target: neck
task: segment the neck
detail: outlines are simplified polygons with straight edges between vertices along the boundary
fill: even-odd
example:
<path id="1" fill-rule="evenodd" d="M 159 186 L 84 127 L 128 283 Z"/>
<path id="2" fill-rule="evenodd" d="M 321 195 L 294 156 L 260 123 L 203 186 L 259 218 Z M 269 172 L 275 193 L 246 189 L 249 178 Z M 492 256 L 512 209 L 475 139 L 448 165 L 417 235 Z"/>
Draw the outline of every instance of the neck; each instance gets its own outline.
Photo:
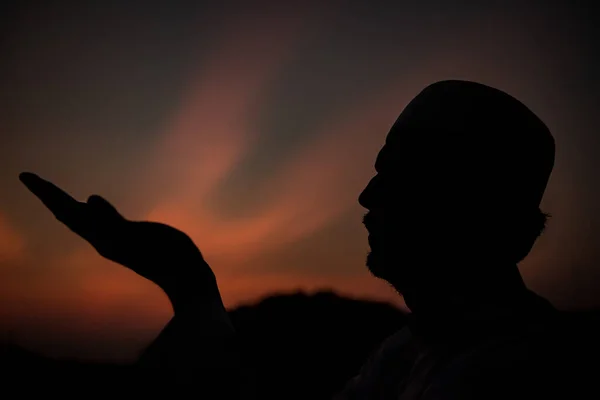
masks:
<path id="1" fill-rule="evenodd" d="M 411 311 L 415 320 L 431 322 L 433 325 L 444 324 L 447 320 L 480 312 L 487 313 L 491 310 L 511 308 L 518 304 L 528 291 L 515 264 L 493 265 L 483 264 L 473 268 L 465 268 L 460 270 L 470 271 L 463 276 L 451 271 L 457 271 L 450 265 L 461 265 L 457 263 L 453 263 L 441 269 L 453 272 L 451 276 L 438 276 L 434 279 L 428 277 L 409 289 L 398 290 L 403 296 L 408 307 Z"/>

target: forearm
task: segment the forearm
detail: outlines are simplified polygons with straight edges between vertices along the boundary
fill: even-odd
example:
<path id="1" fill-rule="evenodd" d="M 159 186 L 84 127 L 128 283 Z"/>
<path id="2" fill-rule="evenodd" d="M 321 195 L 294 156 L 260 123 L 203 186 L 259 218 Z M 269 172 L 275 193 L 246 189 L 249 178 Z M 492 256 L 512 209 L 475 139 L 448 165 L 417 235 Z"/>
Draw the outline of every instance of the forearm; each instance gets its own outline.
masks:
<path id="1" fill-rule="evenodd" d="M 199 328 L 190 324 L 179 316 L 175 315 L 154 341 L 147 347 L 140 357 L 138 363 L 141 367 L 162 368 L 193 369 L 204 368 L 236 368 L 239 364 L 239 357 L 235 335 L 229 331 L 218 334 L 206 334 Z"/>
<path id="2" fill-rule="evenodd" d="M 180 325 L 184 325 L 192 331 L 199 330 L 203 336 L 229 336 L 234 334 L 234 328 L 231 322 L 228 314 L 224 306 L 215 282 L 214 287 L 210 287 L 202 289 L 193 287 L 187 288 L 180 285 L 177 290 L 165 291 L 172 305 L 174 316 L 178 320 Z"/>
<path id="3" fill-rule="evenodd" d="M 179 387 L 191 384 L 190 389 L 207 391 L 209 387 L 221 388 L 221 392 L 229 394 L 222 398 L 237 398 L 248 391 L 247 386 L 248 380 L 243 372 L 240 353 L 236 339 L 235 331 L 221 299 L 216 280 L 209 267 L 201 268 L 188 268 L 185 276 L 164 275 L 160 281 L 155 280 L 167 295 L 173 307 L 174 316 L 158 336 L 139 358 L 138 365 L 143 368 L 157 368 L 163 370 L 169 381 L 176 383 Z"/>
<path id="4" fill-rule="evenodd" d="M 161 282 L 161 286 L 172 304 L 174 315 L 172 319 L 145 352 L 140 360 L 146 361 L 155 367 L 176 368 L 233 368 L 238 364 L 238 354 L 234 329 L 227 312 L 222 302 L 214 277 L 196 277 L 188 276 L 168 282 Z"/>
<path id="5" fill-rule="evenodd" d="M 199 288 L 197 284 L 207 280 L 181 279 L 179 284 L 170 283 L 161 285 L 172 304 L 175 315 L 144 353 L 140 360 L 158 367 L 178 368 L 205 367 L 210 368 L 222 366 L 227 367 L 236 363 L 237 353 L 237 347 L 235 341 L 235 331 L 220 297 L 216 283 Z"/>
<path id="6" fill-rule="evenodd" d="M 251 379 L 242 365 L 235 336 L 231 331 L 225 332 L 221 335 L 205 335 L 197 326 L 187 319 L 187 315 L 175 315 L 155 340 L 144 352 L 138 362 L 138 366 L 145 369 L 161 369 L 159 382 L 152 381 L 150 385 L 180 389 L 196 394 L 202 394 L 210 398 L 237 399 L 251 399 Z"/>

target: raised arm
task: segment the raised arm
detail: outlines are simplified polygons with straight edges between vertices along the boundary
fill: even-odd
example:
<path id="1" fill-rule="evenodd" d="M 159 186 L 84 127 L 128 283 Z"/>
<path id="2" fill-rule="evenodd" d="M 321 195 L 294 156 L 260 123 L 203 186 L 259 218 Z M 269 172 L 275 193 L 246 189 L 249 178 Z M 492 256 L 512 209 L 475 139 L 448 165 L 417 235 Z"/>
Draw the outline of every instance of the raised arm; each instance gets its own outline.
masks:
<path id="1" fill-rule="evenodd" d="M 38 197 L 57 219 L 93 246 L 101 256 L 124 266 L 158 285 L 167 295 L 173 305 L 174 317 L 159 336 L 140 357 L 139 366 L 166 368 L 179 371 L 174 376 L 185 380 L 190 371 L 194 371 L 196 381 L 203 376 L 215 383 L 220 380 L 228 380 L 229 392 L 239 384 L 235 377 L 239 368 L 239 359 L 235 343 L 235 332 L 223 305 L 215 277 L 213 272 L 192 240 L 184 233 L 170 226 L 153 222 L 127 220 L 109 202 L 97 195 L 90 196 L 86 202 L 79 202 L 53 184 L 31 173 L 22 173 L 19 178 L 31 192 Z"/>

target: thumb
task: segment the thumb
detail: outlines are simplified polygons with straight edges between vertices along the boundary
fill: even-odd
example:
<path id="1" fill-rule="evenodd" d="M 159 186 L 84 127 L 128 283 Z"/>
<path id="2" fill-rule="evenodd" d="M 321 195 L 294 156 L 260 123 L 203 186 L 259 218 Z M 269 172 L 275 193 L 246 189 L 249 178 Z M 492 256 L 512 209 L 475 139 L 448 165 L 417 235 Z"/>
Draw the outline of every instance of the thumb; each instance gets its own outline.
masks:
<path id="1" fill-rule="evenodd" d="M 88 198 L 87 203 L 94 211 L 99 217 L 104 218 L 115 221 L 116 220 L 124 220 L 124 218 L 117 210 L 112 204 L 102 197 L 98 195 L 93 195 Z"/>

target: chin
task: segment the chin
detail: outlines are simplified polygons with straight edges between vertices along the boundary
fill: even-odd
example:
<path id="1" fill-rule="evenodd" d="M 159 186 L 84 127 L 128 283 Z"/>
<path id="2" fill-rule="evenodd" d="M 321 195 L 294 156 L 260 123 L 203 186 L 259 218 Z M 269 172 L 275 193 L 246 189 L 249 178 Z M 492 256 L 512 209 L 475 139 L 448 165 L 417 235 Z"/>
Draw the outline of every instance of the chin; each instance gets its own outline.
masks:
<path id="1" fill-rule="evenodd" d="M 371 251 L 367 256 L 366 267 L 374 277 L 384 280 L 398 290 L 398 282 L 407 278 L 406 276 L 401 279 L 401 270 L 399 270 L 401 262 L 396 259 L 392 260 L 381 257 L 381 253 Z"/>
<path id="2" fill-rule="evenodd" d="M 385 263 L 377 255 L 372 252 L 370 252 L 367 257 L 366 265 L 371 274 L 378 278 L 386 279 L 386 270 Z"/>

